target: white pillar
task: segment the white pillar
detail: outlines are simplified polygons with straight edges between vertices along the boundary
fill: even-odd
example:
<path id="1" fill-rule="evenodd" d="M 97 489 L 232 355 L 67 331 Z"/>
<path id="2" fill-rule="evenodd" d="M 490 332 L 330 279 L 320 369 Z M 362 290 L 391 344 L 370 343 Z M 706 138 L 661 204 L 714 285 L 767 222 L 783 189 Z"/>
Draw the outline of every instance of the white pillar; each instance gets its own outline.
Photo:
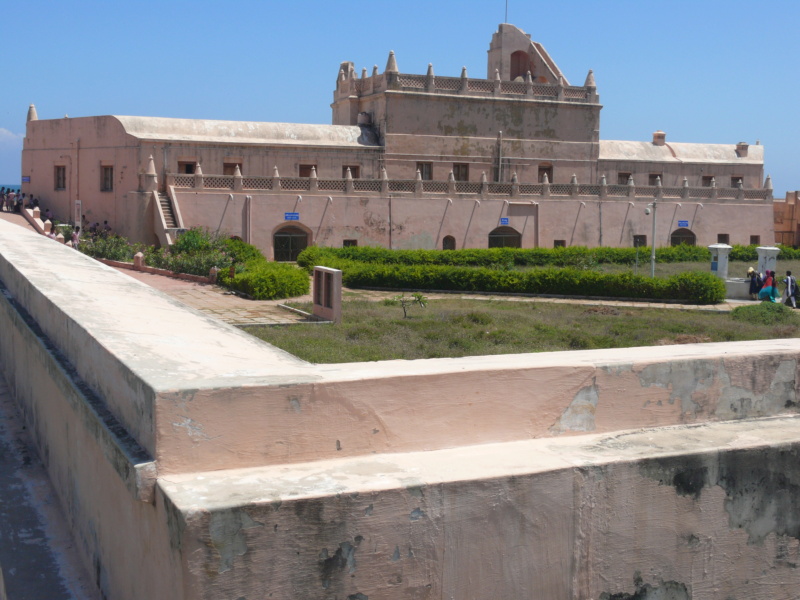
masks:
<path id="1" fill-rule="evenodd" d="M 728 277 L 728 265 L 729 255 L 732 248 L 730 245 L 724 244 L 713 244 L 708 247 L 712 255 L 711 272 L 726 281 Z"/>
<path id="2" fill-rule="evenodd" d="M 768 270 L 776 271 L 777 257 L 781 249 L 775 247 L 757 247 L 758 260 L 758 264 L 757 268 L 758 272 L 764 274 Z"/>

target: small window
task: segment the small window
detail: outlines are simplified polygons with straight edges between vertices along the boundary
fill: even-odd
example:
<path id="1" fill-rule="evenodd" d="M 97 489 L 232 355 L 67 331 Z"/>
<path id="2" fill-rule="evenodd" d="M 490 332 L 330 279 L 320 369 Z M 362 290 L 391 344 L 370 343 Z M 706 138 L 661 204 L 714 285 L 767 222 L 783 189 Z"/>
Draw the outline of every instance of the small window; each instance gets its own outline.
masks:
<path id="1" fill-rule="evenodd" d="M 443 238 L 442 249 L 445 250 L 456 250 L 456 242 L 454 236 L 448 235 Z"/>
<path id="2" fill-rule="evenodd" d="M 717 243 L 720 244 L 724 244 L 729 245 L 730 243 L 730 235 L 726 233 L 719 233 L 721 234 L 717 234 Z"/>
<path id="3" fill-rule="evenodd" d="M 101 182 L 100 191 L 108 192 L 113 191 L 114 170 L 113 166 L 101 166 Z"/>
<path id="4" fill-rule="evenodd" d="M 66 189 L 66 166 L 55 166 L 54 175 L 54 190 L 62 190 Z"/>
<path id="5" fill-rule="evenodd" d="M 662 174 L 660 173 L 651 173 L 650 175 L 649 173 L 648 184 L 650 186 L 657 186 L 660 179 L 663 182 Z"/>
<path id="6" fill-rule="evenodd" d="M 731 187 L 734 188 L 738 188 L 741 183 L 742 187 L 744 185 L 742 176 L 732 176 L 731 179 Z"/>
<path id="7" fill-rule="evenodd" d="M 619 172 L 617 178 L 617 184 L 620 185 L 627 185 L 631 177 L 631 173 L 629 172 Z"/>
<path id="8" fill-rule="evenodd" d="M 760 245 L 761 243 L 760 239 L 760 235 L 751 235 L 750 238 L 750 245 Z"/>
<path id="9" fill-rule="evenodd" d="M 554 240 L 553 248 L 561 248 L 566 247 L 566 241 L 564 240 Z"/>
<path id="10" fill-rule="evenodd" d="M 223 175 L 231 176 L 235 175 L 236 167 L 239 167 L 240 174 L 242 174 L 242 163 L 238 162 L 223 162 Z"/>
<path id="11" fill-rule="evenodd" d="M 709 175 L 710 176 L 702 176 L 702 187 L 712 187 L 712 182 L 714 179 L 714 177 Z"/>
<path id="12" fill-rule="evenodd" d="M 357 247 L 358 245 L 357 240 L 353 239 L 346 239 L 344 240 L 343 241 L 343 247 Z"/>
<path id="13" fill-rule="evenodd" d="M 196 162 L 194 161 L 189 162 L 179 161 L 178 164 L 178 174 L 194 174 L 196 169 Z"/>
<path id="14" fill-rule="evenodd" d="M 549 164 L 543 164 L 539 165 L 537 179 L 538 183 L 543 183 L 544 177 L 546 174 L 549 183 L 553 183 L 553 166 Z"/>
<path id="15" fill-rule="evenodd" d="M 455 181 L 469 181 L 469 164 L 465 163 L 453 163 L 453 173 Z"/>
<path id="16" fill-rule="evenodd" d="M 346 165 L 342 167 L 342 178 L 346 178 L 346 174 L 348 169 L 350 169 L 351 177 L 354 179 L 360 179 L 360 167 L 352 165 Z"/>
<path id="17" fill-rule="evenodd" d="M 647 245 L 647 235 L 633 235 L 633 248 L 646 247 Z"/>
<path id="18" fill-rule="evenodd" d="M 419 172 L 421 176 L 422 180 L 432 180 L 433 176 L 433 164 L 429 162 L 416 162 L 416 168 Z"/>
<path id="19" fill-rule="evenodd" d="M 298 170 L 298 177 L 311 177 L 312 170 L 317 170 L 315 164 L 300 164 Z"/>

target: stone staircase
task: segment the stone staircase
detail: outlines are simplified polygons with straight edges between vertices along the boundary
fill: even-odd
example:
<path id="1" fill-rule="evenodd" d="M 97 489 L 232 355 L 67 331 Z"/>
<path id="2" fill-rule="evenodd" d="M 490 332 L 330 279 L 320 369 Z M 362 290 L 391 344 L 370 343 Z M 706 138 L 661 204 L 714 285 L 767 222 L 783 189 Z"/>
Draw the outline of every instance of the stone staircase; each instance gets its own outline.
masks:
<path id="1" fill-rule="evenodd" d="M 159 193 L 158 196 L 162 212 L 164 216 L 166 227 L 168 229 L 173 229 L 178 227 L 178 226 L 169 197 L 165 194 Z"/>

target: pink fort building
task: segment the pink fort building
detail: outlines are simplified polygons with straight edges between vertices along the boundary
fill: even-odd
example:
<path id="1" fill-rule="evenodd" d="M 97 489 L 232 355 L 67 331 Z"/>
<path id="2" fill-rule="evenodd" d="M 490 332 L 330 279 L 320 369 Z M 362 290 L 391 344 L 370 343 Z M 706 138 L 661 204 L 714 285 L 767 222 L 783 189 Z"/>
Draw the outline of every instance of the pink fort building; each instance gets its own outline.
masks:
<path id="1" fill-rule="evenodd" d="M 614 246 L 689 244 L 771 244 L 774 240 L 772 188 L 769 177 L 764 178 L 762 145 L 673 143 L 659 130 L 647 141 L 600 140 L 600 100 L 592 70 L 581 86 L 572 86 L 542 45 L 511 24 L 501 24 L 491 38 L 486 79 L 470 78 L 465 67 L 459 76 L 440 77 L 430 64 L 425 75 L 402 74 L 392 51 L 382 73 L 341 62 L 332 105 L 332 125 L 243 122 L 122 116 L 103 116 L 38 120 L 34 106 L 30 107 L 22 156 L 23 192 L 36 196 L 63 221 L 111 222 L 115 230 L 135 241 L 168 244 L 180 229 L 199 225 L 244 238 L 276 260 L 293 260 L 306 245 L 374 245 L 395 248 Z M 643 209 L 654 200 L 663 204 L 652 240 L 652 218 Z"/>

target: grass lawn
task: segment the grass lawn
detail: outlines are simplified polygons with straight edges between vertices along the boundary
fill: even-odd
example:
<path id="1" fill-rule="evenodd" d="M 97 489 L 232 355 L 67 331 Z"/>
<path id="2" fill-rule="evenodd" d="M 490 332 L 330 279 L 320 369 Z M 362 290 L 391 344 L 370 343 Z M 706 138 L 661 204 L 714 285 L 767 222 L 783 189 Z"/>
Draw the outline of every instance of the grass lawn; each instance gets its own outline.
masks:
<path id="1" fill-rule="evenodd" d="M 748 305 L 746 314 L 738 313 L 738 319 L 729 313 L 647 308 L 594 307 L 543 302 L 490 301 L 453 299 L 431 300 L 425 309 L 415 305 L 409 309 L 409 318 L 404 319 L 402 308 L 391 301 L 344 300 L 342 323 L 337 325 L 318 324 L 246 328 L 248 332 L 311 363 L 329 363 L 521 353 L 547 351 L 796 337 L 800 332 L 800 314 L 778 305 Z M 310 305 L 296 305 L 310 312 Z"/>

